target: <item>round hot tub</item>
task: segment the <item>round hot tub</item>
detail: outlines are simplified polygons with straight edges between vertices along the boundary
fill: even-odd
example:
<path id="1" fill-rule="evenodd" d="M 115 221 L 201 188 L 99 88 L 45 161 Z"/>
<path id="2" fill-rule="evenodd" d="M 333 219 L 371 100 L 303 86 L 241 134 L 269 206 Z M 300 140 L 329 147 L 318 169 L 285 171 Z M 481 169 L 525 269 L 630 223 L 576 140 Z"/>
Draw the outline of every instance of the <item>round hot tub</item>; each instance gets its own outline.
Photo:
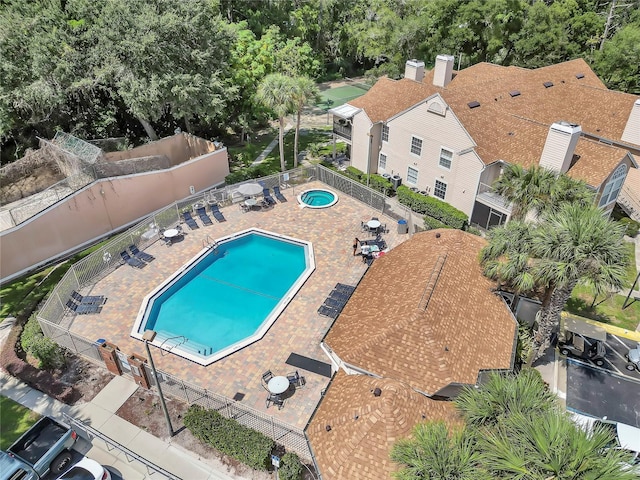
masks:
<path id="1" fill-rule="evenodd" d="M 308 208 L 318 209 L 332 207 L 338 200 L 338 196 L 333 192 L 329 190 L 319 189 L 310 189 L 312 190 L 307 190 L 298 195 L 298 202 Z"/>

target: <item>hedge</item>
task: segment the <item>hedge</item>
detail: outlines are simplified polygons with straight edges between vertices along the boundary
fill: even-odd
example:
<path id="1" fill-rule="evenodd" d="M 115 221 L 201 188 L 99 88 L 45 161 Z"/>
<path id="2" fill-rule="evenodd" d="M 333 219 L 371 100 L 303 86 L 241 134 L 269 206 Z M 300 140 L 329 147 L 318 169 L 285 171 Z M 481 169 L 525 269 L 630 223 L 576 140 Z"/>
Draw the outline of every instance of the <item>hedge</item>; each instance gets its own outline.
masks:
<path id="1" fill-rule="evenodd" d="M 393 185 L 389 180 L 377 174 L 367 174 L 354 167 L 348 166 L 344 172 L 339 172 L 363 185 L 367 185 L 371 188 L 386 194 L 393 194 Z"/>
<path id="2" fill-rule="evenodd" d="M 424 220 L 424 224 L 426 229 L 428 230 L 432 229 L 449 228 L 449 229 L 453 228 L 442 222 L 432 217 L 425 215 Z"/>
<path id="3" fill-rule="evenodd" d="M 453 228 L 464 230 L 467 225 L 468 218 L 466 214 L 447 203 L 434 197 L 424 195 L 411 191 L 408 187 L 401 185 L 397 190 L 398 199 L 400 203 L 408 206 L 414 211 L 432 217 Z"/>
<path id="4" fill-rule="evenodd" d="M 278 471 L 279 476 L 280 480 L 298 480 L 301 478 L 303 471 L 303 467 L 297 455 L 292 452 L 287 452 L 282 458 L 280 463 L 280 467 Z"/>
<path id="5" fill-rule="evenodd" d="M 278 171 L 279 170 L 273 171 L 273 167 L 267 163 L 261 163 L 252 167 L 242 169 L 236 172 L 231 173 L 225 177 L 225 183 L 228 185 L 239 183 L 248 180 L 268 176 Z"/>
<path id="6" fill-rule="evenodd" d="M 258 470 L 268 470 L 270 463 L 270 455 L 275 445 L 274 441 L 261 433 L 246 427 L 231 419 L 227 419 L 214 410 L 207 410 L 197 405 L 193 405 L 189 408 L 184 417 L 184 424 L 197 439 L 232 457 L 252 468 Z"/>
<path id="7" fill-rule="evenodd" d="M 30 354 L 37 359 L 39 363 L 38 368 L 46 370 L 51 370 L 63 367 L 65 363 L 65 358 L 62 349 L 51 339 L 44 336 L 37 319 L 36 314 L 33 314 L 29 319 L 25 325 L 21 337 L 21 346 L 24 351 Z"/>

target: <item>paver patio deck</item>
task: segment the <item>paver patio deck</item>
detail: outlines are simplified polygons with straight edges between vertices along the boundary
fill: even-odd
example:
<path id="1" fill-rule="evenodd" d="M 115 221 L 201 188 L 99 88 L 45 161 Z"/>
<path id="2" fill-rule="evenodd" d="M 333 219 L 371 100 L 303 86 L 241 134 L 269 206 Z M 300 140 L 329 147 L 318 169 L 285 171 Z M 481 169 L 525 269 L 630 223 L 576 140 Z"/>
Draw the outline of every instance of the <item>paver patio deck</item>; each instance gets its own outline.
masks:
<path id="1" fill-rule="evenodd" d="M 237 393 L 245 394 L 241 402 L 299 428 L 304 428 L 321 397 L 321 393 L 330 379 L 299 369 L 306 379 L 306 386 L 296 391 L 281 410 L 265 407 L 266 392 L 261 385 L 262 373 L 270 369 L 277 375 L 283 375 L 296 369 L 284 363 L 290 353 L 294 352 L 329 363 L 319 345 L 334 320 L 318 315 L 317 310 L 337 282 L 356 285 L 367 269 L 360 256 L 354 257 L 352 247 L 355 236 L 363 240 L 371 237 L 361 231 L 360 222 L 377 215 L 390 231 L 383 236 L 391 249 L 409 236 L 397 234 L 394 220 L 338 191 L 341 200 L 332 207 L 324 209 L 299 208 L 295 194 L 310 188 L 328 188 L 320 182 L 311 182 L 282 192 L 289 200 L 269 210 L 243 213 L 237 204 L 222 208 L 227 221 L 191 231 L 184 225 L 185 238 L 169 247 L 158 241 L 145 250 L 157 258 L 141 270 L 124 265 L 97 283 L 91 290 L 92 294 L 105 295 L 108 299 L 100 314 L 76 316 L 69 330 L 91 340 L 103 338 L 117 345 L 123 353 L 146 356 L 143 342 L 130 338 L 130 332 L 144 296 L 200 251 L 207 236 L 214 239 L 253 227 L 313 242 L 316 269 L 262 339 L 206 367 L 191 362 L 176 355 L 153 348 L 152 353 L 157 368 L 208 390 L 231 398 Z"/>

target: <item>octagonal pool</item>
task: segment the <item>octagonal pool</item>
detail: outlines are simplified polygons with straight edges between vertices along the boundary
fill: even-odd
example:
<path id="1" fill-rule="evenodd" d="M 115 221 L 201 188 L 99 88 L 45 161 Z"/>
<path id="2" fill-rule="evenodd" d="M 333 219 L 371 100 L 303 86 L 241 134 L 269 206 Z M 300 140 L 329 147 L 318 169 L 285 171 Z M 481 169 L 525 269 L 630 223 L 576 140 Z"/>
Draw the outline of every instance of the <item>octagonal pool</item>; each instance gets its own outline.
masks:
<path id="1" fill-rule="evenodd" d="M 298 202 L 308 208 L 317 209 L 332 207 L 338 200 L 338 195 L 329 190 L 321 189 L 311 189 L 303 192 L 298 196 Z"/>

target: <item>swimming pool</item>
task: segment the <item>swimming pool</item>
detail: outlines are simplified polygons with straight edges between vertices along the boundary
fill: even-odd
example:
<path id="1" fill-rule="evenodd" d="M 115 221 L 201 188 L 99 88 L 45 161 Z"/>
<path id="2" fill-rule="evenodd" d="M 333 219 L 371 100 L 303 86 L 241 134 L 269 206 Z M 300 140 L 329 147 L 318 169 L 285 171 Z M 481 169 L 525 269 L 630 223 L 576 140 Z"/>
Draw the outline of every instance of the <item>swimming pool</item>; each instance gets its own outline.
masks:
<path id="1" fill-rule="evenodd" d="M 306 242 L 257 229 L 251 229 L 218 240 L 214 245 L 206 248 L 148 295 L 144 300 L 131 333 L 133 337 L 141 339 L 145 329 L 158 332 L 152 344 L 200 364 L 207 365 L 261 338 L 267 331 L 315 268 L 312 245 Z"/>
<path id="2" fill-rule="evenodd" d="M 310 189 L 312 190 L 307 190 L 298 195 L 298 202 L 308 208 L 316 209 L 327 208 L 334 205 L 338 201 L 338 197 L 333 191 L 322 189 Z"/>

